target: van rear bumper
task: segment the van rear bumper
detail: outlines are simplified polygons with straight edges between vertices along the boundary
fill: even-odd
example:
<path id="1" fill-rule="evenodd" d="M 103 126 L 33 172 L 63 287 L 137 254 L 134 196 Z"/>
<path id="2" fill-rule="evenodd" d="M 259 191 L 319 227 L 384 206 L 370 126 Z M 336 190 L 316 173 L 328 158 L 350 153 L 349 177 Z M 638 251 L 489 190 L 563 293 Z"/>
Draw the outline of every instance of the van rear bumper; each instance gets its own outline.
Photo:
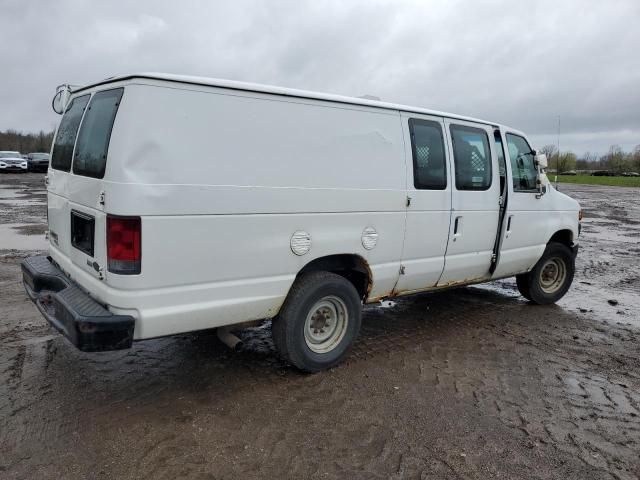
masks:
<path id="1" fill-rule="evenodd" d="M 127 349 L 132 346 L 135 319 L 127 315 L 119 315 L 111 313 L 82 290 L 53 264 L 49 256 L 34 256 L 24 259 L 21 265 L 25 289 L 28 295 L 48 322 L 59 331 L 74 345 L 80 350 L 90 352 Z"/>

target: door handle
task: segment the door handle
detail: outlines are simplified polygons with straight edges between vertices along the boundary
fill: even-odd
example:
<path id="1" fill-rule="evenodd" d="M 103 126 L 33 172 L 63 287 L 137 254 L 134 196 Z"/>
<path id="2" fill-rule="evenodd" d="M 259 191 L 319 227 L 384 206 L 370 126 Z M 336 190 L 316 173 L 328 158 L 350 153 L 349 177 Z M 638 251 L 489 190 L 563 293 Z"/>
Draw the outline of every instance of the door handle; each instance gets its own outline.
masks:
<path id="1" fill-rule="evenodd" d="M 461 236 L 462 232 L 462 216 L 457 216 L 454 221 L 453 241 L 455 241 Z"/>
<path id="2" fill-rule="evenodd" d="M 513 215 L 509 215 L 507 221 L 507 223 L 505 235 L 506 238 L 509 238 L 511 231 L 511 230 Z"/>

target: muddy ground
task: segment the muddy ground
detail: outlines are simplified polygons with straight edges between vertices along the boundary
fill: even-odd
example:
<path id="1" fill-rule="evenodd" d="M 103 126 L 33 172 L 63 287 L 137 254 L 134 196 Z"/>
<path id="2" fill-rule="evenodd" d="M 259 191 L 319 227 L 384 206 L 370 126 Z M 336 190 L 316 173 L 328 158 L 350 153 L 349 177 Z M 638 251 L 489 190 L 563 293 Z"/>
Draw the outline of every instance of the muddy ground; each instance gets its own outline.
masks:
<path id="1" fill-rule="evenodd" d="M 50 329 L 24 294 L 20 279 L 19 257 L 41 248 L 45 213 L 42 174 L 0 175 L 0 478 L 75 479 L 88 478 L 139 479 L 318 478 L 515 479 L 632 479 L 640 476 L 640 189 L 560 185 L 583 204 L 586 214 L 575 283 L 569 294 L 556 306 L 531 306 L 519 296 L 511 279 L 489 285 L 401 299 L 393 308 L 366 307 L 362 334 L 346 364 L 325 373 L 304 376 L 277 359 L 267 325 L 244 333 L 247 350 L 233 354 L 210 331 L 137 343 L 130 351 L 95 354 L 80 353 Z"/>

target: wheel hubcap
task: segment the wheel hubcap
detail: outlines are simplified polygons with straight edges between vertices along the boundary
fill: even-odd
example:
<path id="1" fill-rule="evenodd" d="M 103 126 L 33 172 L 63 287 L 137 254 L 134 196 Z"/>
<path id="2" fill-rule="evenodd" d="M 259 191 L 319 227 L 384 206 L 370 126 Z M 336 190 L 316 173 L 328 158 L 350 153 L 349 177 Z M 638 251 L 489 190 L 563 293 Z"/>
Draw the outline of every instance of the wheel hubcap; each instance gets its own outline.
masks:
<path id="1" fill-rule="evenodd" d="M 557 292 L 563 285 L 565 281 L 567 273 L 566 265 L 562 259 L 555 257 L 547 260 L 540 271 L 540 285 L 542 290 L 546 293 L 551 294 Z"/>
<path id="2" fill-rule="evenodd" d="M 340 298 L 333 296 L 328 296 L 319 300 L 310 310 L 305 322 L 305 327 L 304 331 L 305 341 L 310 350 L 316 353 L 326 353 L 334 349 L 340 342 L 345 334 L 349 319 L 346 305 Z"/>

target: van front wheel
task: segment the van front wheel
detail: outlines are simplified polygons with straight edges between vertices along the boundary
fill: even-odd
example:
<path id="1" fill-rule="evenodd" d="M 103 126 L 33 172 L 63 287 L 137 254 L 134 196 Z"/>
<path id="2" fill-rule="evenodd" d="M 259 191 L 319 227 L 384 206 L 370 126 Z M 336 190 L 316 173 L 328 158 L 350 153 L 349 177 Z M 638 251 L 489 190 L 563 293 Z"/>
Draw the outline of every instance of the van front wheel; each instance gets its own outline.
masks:
<path id="1" fill-rule="evenodd" d="M 550 304 L 554 303 L 564 296 L 569 289 L 573 280 L 575 269 L 575 260 L 570 249 L 564 244 L 553 242 L 548 244 L 543 255 L 530 272 L 516 276 L 518 289 L 523 296 L 532 302 L 538 304 Z"/>
<path id="2" fill-rule="evenodd" d="M 333 367 L 345 358 L 360 329 L 362 303 L 357 291 L 351 282 L 341 276 L 328 272 L 310 272 L 299 277 L 292 287 L 280 312 L 273 322 L 272 331 L 274 342 L 281 356 L 300 370 L 307 372 L 316 372 Z"/>

